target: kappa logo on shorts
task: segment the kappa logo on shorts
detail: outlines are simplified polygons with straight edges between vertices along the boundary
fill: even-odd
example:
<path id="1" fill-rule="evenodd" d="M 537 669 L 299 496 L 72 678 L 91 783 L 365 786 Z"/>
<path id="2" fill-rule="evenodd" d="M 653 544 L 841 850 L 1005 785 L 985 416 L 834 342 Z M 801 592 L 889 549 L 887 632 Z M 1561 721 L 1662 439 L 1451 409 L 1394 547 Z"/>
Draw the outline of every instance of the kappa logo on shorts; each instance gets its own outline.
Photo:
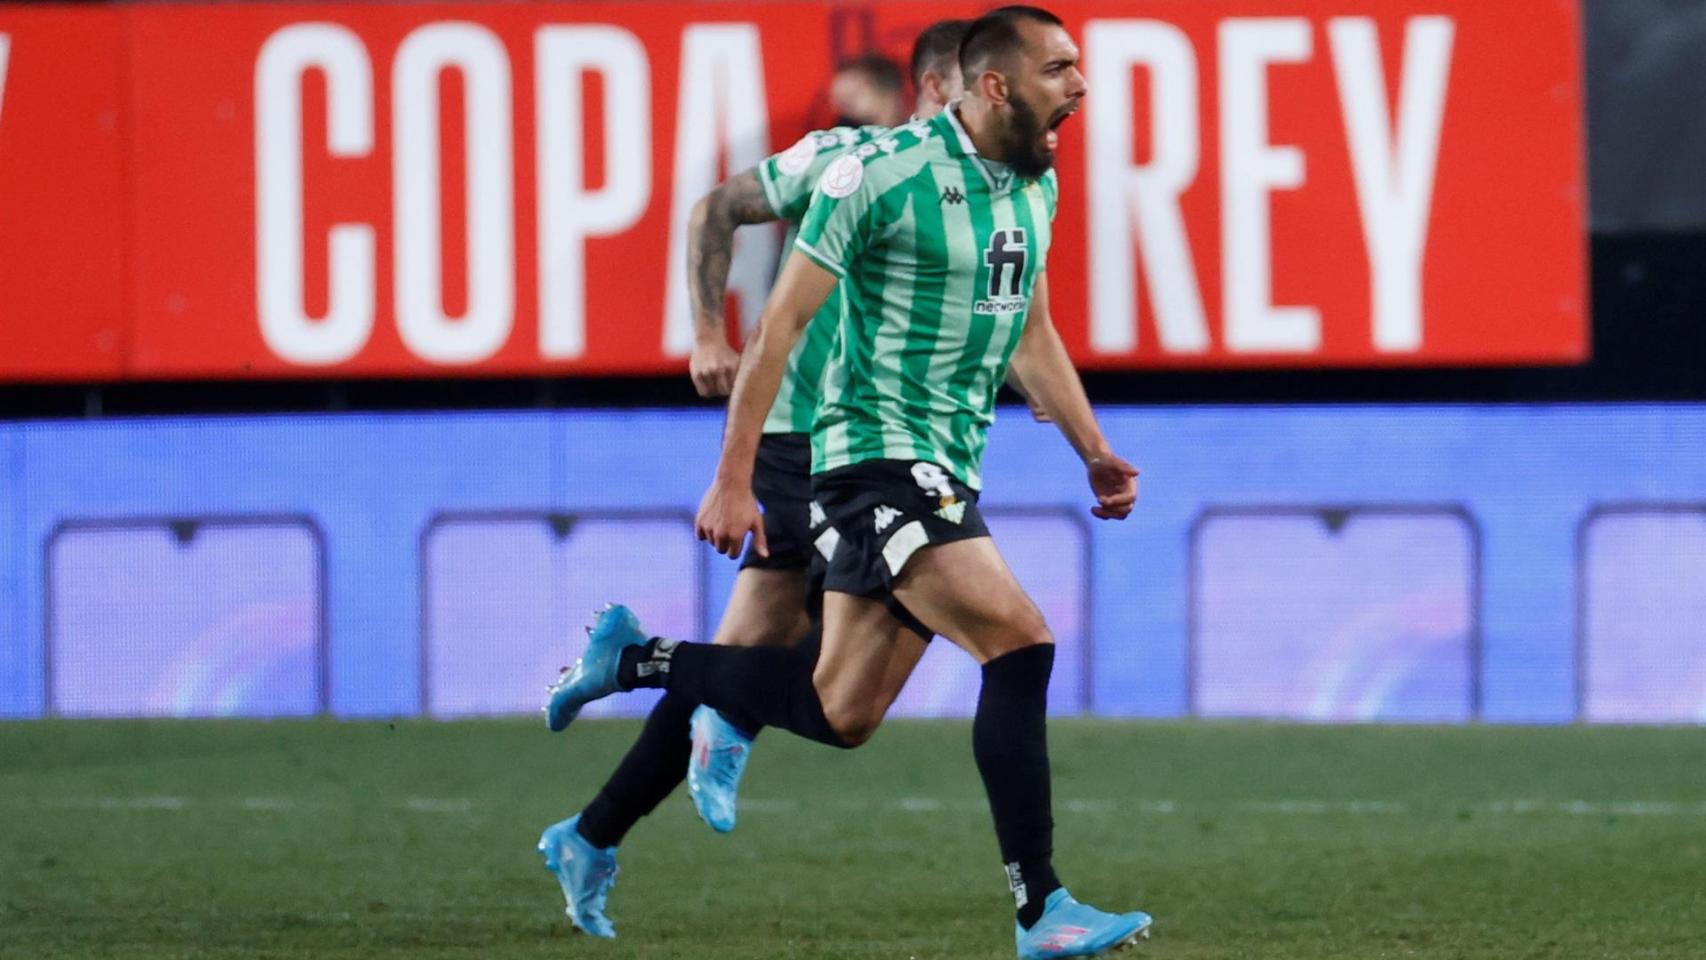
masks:
<path id="1" fill-rule="evenodd" d="M 901 513 L 898 509 L 883 505 L 875 508 L 874 514 L 876 532 L 880 533 L 887 529 Z"/>

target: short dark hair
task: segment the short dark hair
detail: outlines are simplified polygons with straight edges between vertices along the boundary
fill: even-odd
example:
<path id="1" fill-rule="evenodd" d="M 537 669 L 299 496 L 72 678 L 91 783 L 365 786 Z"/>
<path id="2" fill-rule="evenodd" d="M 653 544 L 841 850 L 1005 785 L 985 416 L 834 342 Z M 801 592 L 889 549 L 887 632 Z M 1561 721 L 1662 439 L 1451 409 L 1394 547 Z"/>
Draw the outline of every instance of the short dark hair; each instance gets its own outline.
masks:
<path id="1" fill-rule="evenodd" d="M 1064 26 L 1062 20 L 1053 13 L 1038 7 L 1023 5 L 1010 5 L 993 10 L 973 21 L 967 29 L 959 48 L 960 65 L 968 87 L 972 84 L 974 77 L 989 65 L 991 61 L 1022 50 L 1025 41 L 1019 31 L 1019 23 L 1027 21 L 1056 26 Z"/>
<path id="2" fill-rule="evenodd" d="M 892 60 L 880 54 L 868 53 L 840 64 L 837 68 L 836 73 L 858 72 L 874 85 L 886 92 L 900 94 L 904 92 L 905 82 L 900 66 Z"/>
<path id="3" fill-rule="evenodd" d="M 921 87 L 924 75 L 932 71 L 940 73 L 951 59 L 957 66 L 959 47 L 972 21 L 960 19 L 950 19 L 936 22 L 920 33 L 913 46 L 910 61 L 910 74 L 915 90 Z"/>

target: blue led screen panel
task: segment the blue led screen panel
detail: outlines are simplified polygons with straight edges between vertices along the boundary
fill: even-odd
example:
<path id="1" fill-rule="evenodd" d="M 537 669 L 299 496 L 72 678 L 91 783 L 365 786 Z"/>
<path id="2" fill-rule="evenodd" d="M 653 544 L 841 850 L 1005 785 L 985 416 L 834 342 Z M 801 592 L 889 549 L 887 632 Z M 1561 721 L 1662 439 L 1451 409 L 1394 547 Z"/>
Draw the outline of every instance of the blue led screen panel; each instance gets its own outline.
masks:
<path id="1" fill-rule="evenodd" d="M 1622 510 L 1597 514 L 1587 521 L 1582 540 L 1582 585 L 1581 688 L 1584 719 L 1599 722 L 1636 723 L 1706 723 L 1706 505 L 1680 509 L 1660 508 Z"/>
<path id="2" fill-rule="evenodd" d="M 545 686 L 581 652 L 592 611 L 612 601 L 633 607 L 649 634 L 699 640 L 702 604 L 701 548 L 686 517 L 630 516 L 550 516 L 542 514 L 452 517 L 435 522 L 424 538 L 424 707 L 440 717 L 537 712 L 543 702 Z M 595 703 L 582 712 L 587 716 L 637 716 L 646 714 L 660 694 L 656 691 L 638 691 Z"/>
<path id="3" fill-rule="evenodd" d="M 1473 718 L 1476 701 L 1475 655 L 1476 547 L 1472 526 L 1456 511 L 1423 509 L 1396 512 L 1294 510 L 1210 512 L 1198 526 L 1194 546 L 1194 702 L 1198 715 L 1321 721 L 1456 722 Z"/>
<path id="4" fill-rule="evenodd" d="M 323 555 L 318 534 L 304 521 L 224 522 L 104 521 L 66 524 L 50 537 L 47 548 L 46 627 L 49 698 L 54 713 L 69 716 L 288 716 L 318 713 L 324 702 Z"/>

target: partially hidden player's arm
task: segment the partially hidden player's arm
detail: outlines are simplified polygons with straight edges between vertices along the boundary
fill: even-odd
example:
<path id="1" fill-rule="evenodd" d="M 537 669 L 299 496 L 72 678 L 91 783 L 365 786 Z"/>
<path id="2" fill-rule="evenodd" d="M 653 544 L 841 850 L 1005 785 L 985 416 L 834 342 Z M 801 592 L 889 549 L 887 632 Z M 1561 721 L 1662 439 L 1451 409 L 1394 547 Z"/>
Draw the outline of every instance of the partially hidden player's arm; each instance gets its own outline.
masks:
<path id="1" fill-rule="evenodd" d="M 766 416 L 779 391 L 789 355 L 799 336 L 836 286 L 837 277 L 798 251 L 789 256 L 760 316 L 758 327 L 743 353 L 731 395 L 720 458 L 713 482 L 700 506 L 695 533 L 725 555 L 737 557 L 747 534 L 752 533 L 759 554 L 769 556 L 761 518 L 751 487 L 754 463 Z"/>
<path id="2" fill-rule="evenodd" d="M 1137 499 L 1137 469 L 1114 453 L 1095 417 L 1078 374 L 1051 319 L 1046 271 L 1036 279 L 1025 329 L 1012 359 L 1011 370 L 1035 404 L 1054 422 L 1084 462 L 1097 503 L 1091 513 L 1105 519 L 1122 519 L 1130 513 Z"/>
<path id="3" fill-rule="evenodd" d="M 728 342 L 725 324 L 725 298 L 736 229 L 742 225 L 771 222 L 778 218 L 766 197 L 755 168 L 729 178 L 697 202 L 689 215 L 687 252 L 694 325 L 695 344 L 690 360 L 690 376 L 700 396 L 726 396 L 732 387 L 741 358 Z"/>

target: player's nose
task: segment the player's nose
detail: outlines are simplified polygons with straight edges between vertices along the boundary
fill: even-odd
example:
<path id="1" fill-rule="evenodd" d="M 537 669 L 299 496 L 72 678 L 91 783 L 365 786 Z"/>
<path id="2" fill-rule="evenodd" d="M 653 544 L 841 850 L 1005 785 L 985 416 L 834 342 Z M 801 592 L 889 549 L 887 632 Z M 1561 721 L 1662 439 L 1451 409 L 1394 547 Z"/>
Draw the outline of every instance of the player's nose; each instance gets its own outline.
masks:
<path id="1" fill-rule="evenodd" d="M 1088 88 L 1087 79 L 1077 67 L 1073 66 L 1070 74 L 1067 92 L 1068 97 L 1075 100 L 1081 99 L 1087 94 Z"/>

